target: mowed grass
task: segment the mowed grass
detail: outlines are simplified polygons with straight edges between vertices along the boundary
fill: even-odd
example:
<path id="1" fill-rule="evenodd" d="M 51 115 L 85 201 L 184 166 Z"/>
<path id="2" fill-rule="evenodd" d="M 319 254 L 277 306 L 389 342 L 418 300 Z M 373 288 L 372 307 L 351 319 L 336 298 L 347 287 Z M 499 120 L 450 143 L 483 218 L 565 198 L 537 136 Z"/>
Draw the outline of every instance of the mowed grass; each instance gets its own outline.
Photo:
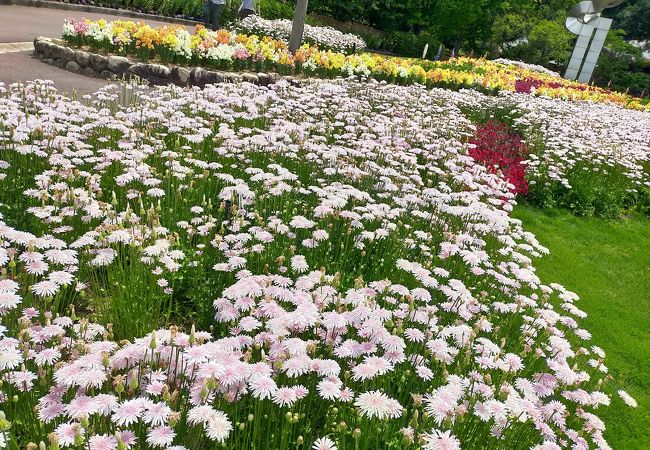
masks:
<path id="1" fill-rule="evenodd" d="M 535 233 L 540 243 L 550 249 L 551 254 L 535 261 L 538 275 L 545 283 L 558 282 L 582 297 L 576 305 L 589 314 L 580 324 L 592 333 L 592 343 L 603 348 L 607 354 L 606 363 L 617 384 L 629 392 L 639 402 L 636 409 L 627 407 L 617 395 L 613 397 L 611 406 L 598 413 L 607 425 L 606 438 L 614 449 L 650 449 L 650 220 L 646 218 L 631 218 L 616 220 L 577 217 L 565 211 L 545 210 L 520 205 L 515 208 L 513 216 L 523 221 L 525 229 Z"/>

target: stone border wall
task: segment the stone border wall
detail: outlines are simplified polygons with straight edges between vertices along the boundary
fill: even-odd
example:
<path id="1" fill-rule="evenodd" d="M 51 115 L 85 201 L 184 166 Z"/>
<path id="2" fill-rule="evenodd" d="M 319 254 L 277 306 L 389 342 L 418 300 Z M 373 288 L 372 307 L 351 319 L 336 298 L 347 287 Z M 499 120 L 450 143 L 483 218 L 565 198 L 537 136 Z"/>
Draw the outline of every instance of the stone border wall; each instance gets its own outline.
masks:
<path id="1" fill-rule="evenodd" d="M 293 84 L 298 84 L 301 80 L 290 76 L 283 76 L 273 73 L 242 73 L 215 71 L 198 67 L 192 68 L 149 63 L 134 62 L 125 57 L 112 55 L 107 56 L 69 47 L 58 43 L 53 39 L 41 36 L 34 39 L 34 56 L 44 62 L 69 71 L 91 77 L 111 79 L 136 76 L 146 80 L 153 85 L 175 84 L 181 86 L 196 86 L 203 87 L 207 84 L 248 82 L 263 86 L 267 86 L 280 80 L 286 80 Z"/>
<path id="2" fill-rule="evenodd" d="M 73 3 L 67 3 L 43 0 L 0 0 L 0 5 L 12 5 L 34 7 L 56 9 L 71 11 L 92 12 L 92 13 L 116 15 L 143 20 L 153 20 L 161 22 L 166 22 L 175 23 L 193 26 L 200 22 L 192 20 L 181 18 L 151 14 L 144 13 L 123 9 L 103 7 Z"/>

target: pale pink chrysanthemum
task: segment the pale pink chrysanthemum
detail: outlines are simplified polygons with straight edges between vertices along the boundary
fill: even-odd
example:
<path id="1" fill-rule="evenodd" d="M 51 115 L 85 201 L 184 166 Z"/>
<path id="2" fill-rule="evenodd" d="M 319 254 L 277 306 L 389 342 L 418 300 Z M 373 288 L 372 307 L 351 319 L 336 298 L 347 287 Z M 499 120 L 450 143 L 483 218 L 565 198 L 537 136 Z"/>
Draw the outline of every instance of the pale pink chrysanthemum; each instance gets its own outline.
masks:
<path id="1" fill-rule="evenodd" d="M 118 445 L 116 437 L 111 435 L 94 435 L 88 440 L 89 450 L 116 450 Z"/>
<path id="2" fill-rule="evenodd" d="M 5 279 L 0 280 L 0 292 L 15 292 L 21 287 L 18 283 L 13 280 L 7 278 Z"/>
<path id="3" fill-rule="evenodd" d="M 116 432 L 116 436 L 121 443 L 128 449 L 131 449 L 136 444 L 137 440 L 135 433 L 130 430 L 124 430 Z"/>
<path id="4" fill-rule="evenodd" d="M 625 391 L 623 390 L 618 390 L 618 394 L 625 403 L 629 406 L 635 408 L 638 406 L 636 400 Z"/>
<path id="5" fill-rule="evenodd" d="M 309 270 L 309 266 L 307 262 L 305 257 L 301 255 L 294 255 L 291 259 L 291 267 L 294 272 L 299 273 L 303 273 Z"/>
<path id="6" fill-rule="evenodd" d="M 54 364 L 60 359 L 61 355 L 60 351 L 54 348 L 46 348 L 38 353 L 34 356 L 34 360 L 38 366 L 52 365 Z"/>
<path id="7" fill-rule="evenodd" d="M 296 393 L 293 388 L 287 387 L 283 387 L 278 389 L 272 396 L 274 403 L 275 403 L 281 406 L 286 406 L 291 407 L 297 399 Z"/>
<path id="8" fill-rule="evenodd" d="M 200 405 L 190 409 L 187 415 L 187 422 L 191 425 L 195 425 L 207 423 L 207 421 L 217 412 L 209 405 Z"/>
<path id="9" fill-rule="evenodd" d="M 28 273 L 34 275 L 42 275 L 48 270 L 49 266 L 46 262 L 38 260 L 34 261 L 31 261 L 26 264 L 25 268 Z"/>
<path id="10" fill-rule="evenodd" d="M 278 389 L 275 381 L 271 377 L 267 376 L 258 376 L 253 379 L 250 383 L 250 387 L 252 390 L 252 395 L 256 398 L 262 400 L 270 398 L 275 394 Z"/>
<path id="11" fill-rule="evenodd" d="M 0 351 L 0 370 L 14 369 L 20 365 L 24 360 L 22 352 L 15 348 L 7 348 Z"/>
<path id="12" fill-rule="evenodd" d="M 38 252 L 28 251 L 21 253 L 18 257 L 19 260 L 24 262 L 26 263 L 38 261 L 42 261 L 44 257 L 44 255 Z"/>
<path id="13" fill-rule="evenodd" d="M 77 434 L 81 434 L 82 430 L 78 423 L 63 423 L 58 426 L 55 430 L 59 446 L 63 447 L 74 446 Z"/>
<path id="14" fill-rule="evenodd" d="M 4 311 L 8 311 L 16 308 L 22 301 L 20 296 L 12 292 L 4 292 L 0 291 L 0 315 L 4 309 Z"/>
<path id="15" fill-rule="evenodd" d="M 320 438 L 315 441 L 312 447 L 313 450 L 337 450 L 337 447 L 334 441 L 327 437 L 322 437 L 324 438 Z"/>
<path id="16" fill-rule="evenodd" d="M 429 381 L 434 378 L 434 374 L 432 370 L 425 366 L 419 366 L 416 368 L 416 372 L 419 377 L 426 381 Z"/>
<path id="17" fill-rule="evenodd" d="M 293 389 L 297 399 L 301 399 L 306 397 L 309 392 L 309 391 L 305 386 L 299 385 L 297 385 L 293 387 Z"/>
<path id="18" fill-rule="evenodd" d="M 213 441 L 222 442 L 228 437 L 232 428 L 232 424 L 225 413 L 218 411 L 214 411 L 210 418 L 205 425 L 206 436 Z"/>
<path id="19" fill-rule="evenodd" d="M 148 432 L 146 441 L 150 445 L 154 447 L 158 447 L 165 448 L 171 445 L 176 435 L 172 428 L 165 426 L 158 426 L 160 427 L 153 428 Z"/>
<path id="20" fill-rule="evenodd" d="M 45 280 L 34 284 L 31 287 L 31 291 L 35 294 L 40 297 L 52 297 L 57 293 L 59 289 L 59 285 L 53 281 L 49 280 Z"/>
<path id="21" fill-rule="evenodd" d="M 33 386 L 33 381 L 38 377 L 32 372 L 27 370 L 18 371 L 10 372 L 8 375 L 10 383 L 22 392 L 25 392 L 31 390 Z"/>
<path id="22" fill-rule="evenodd" d="M 359 395 L 354 405 L 359 408 L 364 416 L 371 418 L 376 417 L 380 419 L 401 417 L 403 408 L 396 400 L 392 399 L 382 392 L 378 391 L 370 391 Z"/>
<path id="23" fill-rule="evenodd" d="M 324 379 L 319 382 L 317 386 L 318 393 L 323 399 L 330 400 L 335 400 L 340 398 L 341 392 L 341 384 L 342 384 L 340 380 L 334 380 Z"/>
<path id="24" fill-rule="evenodd" d="M 159 403 L 153 403 L 148 405 L 144 413 L 142 418 L 145 423 L 153 426 L 157 426 L 162 425 L 166 423 L 172 411 L 165 403 Z"/>
<path id="25" fill-rule="evenodd" d="M 146 405 L 147 404 L 140 399 L 132 399 L 118 405 L 114 408 L 111 420 L 119 426 L 127 426 L 138 421 L 142 414 Z"/>
<path id="26" fill-rule="evenodd" d="M 65 271 L 57 271 L 51 272 L 48 276 L 48 280 L 52 281 L 61 286 L 67 286 L 71 284 L 75 277 L 70 273 Z"/>
<path id="27" fill-rule="evenodd" d="M 113 395 L 107 394 L 99 394 L 94 398 L 98 408 L 98 414 L 105 416 L 109 416 L 113 410 L 119 403 L 117 397 Z"/>
<path id="28" fill-rule="evenodd" d="M 78 420 L 86 419 L 97 412 L 98 412 L 100 406 L 96 403 L 95 399 L 84 395 L 79 395 L 72 399 L 66 407 L 66 414 L 71 418 Z"/>
<path id="29" fill-rule="evenodd" d="M 341 389 L 339 396 L 339 400 L 343 402 L 351 402 L 354 398 L 354 391 L 353 391 L 349 388 L 343 388 L 345 389 Z"/>
<path id="30" fill-rule="evenodd" d="M 65 414 L 66 405 L 59 403 L 53 403 L 42 407 L 38 407 L 38 416 L 40 420 L 46 423 L 49 423 L 55 419 Z"/>
<path id="31" fill-rule="evenodd" d="M 432 432 L 424 435 L 425 443 L 423 449 L 426 450 L 461 450 L 460 441 L 447 430 L 446 431 L 432 430 Z"/>
<path id="32" fill-rule="evenodd" d="M 162 394 L 163 390 L 166 385 L 163 381 L 157 381 L 157 380 L 148 384 L 145 390 L 145 392 L 153 396 L 158 396 Z"/>

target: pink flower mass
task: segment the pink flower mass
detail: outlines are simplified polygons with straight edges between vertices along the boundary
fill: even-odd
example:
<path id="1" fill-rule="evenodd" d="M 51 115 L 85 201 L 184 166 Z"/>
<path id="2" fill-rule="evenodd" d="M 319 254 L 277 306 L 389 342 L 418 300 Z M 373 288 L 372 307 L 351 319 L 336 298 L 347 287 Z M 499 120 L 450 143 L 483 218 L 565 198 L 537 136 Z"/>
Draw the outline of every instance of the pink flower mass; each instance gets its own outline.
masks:
<path id="1" fill-rule="evenodd" d="M 520 195 L 540 195 L 541 189 L 569 192 L 577 165 L 616 166 L 621 177 L 638 187 L 650 182 L 642 168 L 650 154 L 648 113 L 602 104 L 590 104 L 511 93 L 492 98 L 477 92 L 341 80 L 274 83 L 269 86 L 221 84 L 197 88 L 107 87 L 81 101 L 67 99 L 45 82 L 0 87 L 0 164 L 0 226 L 0 406 L 20 447 L 43 440 L 53 447 L 98 450 L 151 448 L 366 449 L 394 448 L 440 450 L 467 448 L 607 448 L 602 409 L 638 405 L 608 372 L 604 351 L 592 343 L 576 294 L 537 275 L 534 260 L 549 251 L 510 214 Z M 505 105 L 519 112 L 510 125 L 492 123 L 478 128 L 466 114 L 467 108 L 488 110 Z M 600 118 L 609 129 L 597 143 L 575 130 Z M 544 129 L 547 148 L 527 143 L 539 129 Z"/>

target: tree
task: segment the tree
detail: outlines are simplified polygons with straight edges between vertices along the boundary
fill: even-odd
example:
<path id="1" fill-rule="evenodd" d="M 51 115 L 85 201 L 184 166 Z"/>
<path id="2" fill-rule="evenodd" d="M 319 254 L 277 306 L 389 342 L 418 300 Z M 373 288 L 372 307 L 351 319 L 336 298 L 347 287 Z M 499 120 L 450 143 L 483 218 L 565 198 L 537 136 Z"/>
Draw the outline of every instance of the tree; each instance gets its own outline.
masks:
<path id="1" fill-rule="evenodd" d="M 594 83 L 604 87 L 608 87 L 620 91 L 628 91 L 634 95 L 640 95 L 645 92 L 647 96 L 650 85 L 650 74 L 643 71 L 650 69 L 650 64 L 643 60 L 640 49 L 630 44 L 624 40 L 625 30 L 616 29 L 609 32 L 604 49 L 599 58 L 594 74 Z"/>
<path id="2" fill-rule="evenodd" d="M 507 50 L 504 52 L 504 56 L 529 63 L 547 66 L 552 60 L 556 66 L 564 66 L 568 61 L 572 48 L 572 44 L 575 36 L 568 31 L 564 25 L 554 21 L 544 20 L 534 25 L 528 35 L 527 42 Z"/>
<path id="3" fill-rule="evenodd" d="M 291 53 L 295 53 L 301 45 L 303 36 L 306 16 L 308 4 L 308 0 L 297 0 L 296 6 L 294 14 L 293 25 L 291 35 L 289 41 L 289 50 Z"/>
<path id="4" fill-rule="evenodd" d="M 636 0 L 621 7 L 614 18 L 614 26 L 625 30 L 627 39 L 640 40 L 650 40 L 650 0 Z"/>

